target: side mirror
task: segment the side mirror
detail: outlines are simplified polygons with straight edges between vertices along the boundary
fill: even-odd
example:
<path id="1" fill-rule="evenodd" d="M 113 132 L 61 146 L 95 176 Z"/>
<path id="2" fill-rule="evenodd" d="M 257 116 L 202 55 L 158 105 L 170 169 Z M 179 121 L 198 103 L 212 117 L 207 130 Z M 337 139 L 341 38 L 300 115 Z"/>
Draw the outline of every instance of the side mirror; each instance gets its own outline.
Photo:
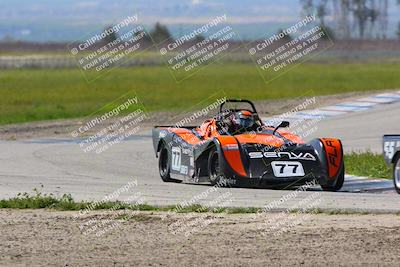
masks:
<path id="1" fill-rule="evenodd" d="M 278 127 L 286 128 L 290 126 L 290 125 L 289 121 L 282 121 Z"/>
<path id="2" fill-rule="evenodd" d="M 290 123 L 287 121 L 283 121 L 274 129 L 273 134 L 274 135 L 276 131 L 280 128 L 286 128 L 290 126 Z"/>

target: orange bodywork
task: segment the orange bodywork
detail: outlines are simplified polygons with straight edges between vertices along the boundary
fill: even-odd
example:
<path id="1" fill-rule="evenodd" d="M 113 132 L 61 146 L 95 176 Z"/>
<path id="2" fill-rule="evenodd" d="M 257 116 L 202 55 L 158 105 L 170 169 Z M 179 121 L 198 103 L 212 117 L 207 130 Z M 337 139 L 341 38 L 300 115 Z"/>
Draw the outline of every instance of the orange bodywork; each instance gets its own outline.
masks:
<path id="1" fill-rule="evenodd" d="M 239 135 L 235 135 L 235 136 L 240 143 L 246 144 L 259 144 L 268 145 L 272 147 L 281 147 L 284 143 L 284 141 L 280 138 L 270 134 L 241 134 Z"/>
<path id="2" fill-rule="evenodd" d="M 196 131 L 205 139 L 207 139 L 219 136 L 220 135 L 217 130 L 217 127 L 215 119 L 211 120 L 209 120 L 203 123 L 200 127 L 196 128 Z"/>
<path id="3" fill-rule="evenodd" d="M 183 140 L 188 143 L 192 145 L 195 145 L 201 142 L 201 141 L 191 130 L 183 128 L 170 128 L 167 130 L 176 134 Z"/>
<path id="4" fill-rule="evenodd" d="M 338 174 L 340 170 L 342 164 L 343 156 L 342 146 L 340 140 L 337 139 L 323 138 L 321 139 L 320 139 L 324 146 L 326 153 L 327 162 L 328 168 L 328 174 L 330 179 L 331 179 L 335 178 Z"/>
<path id="5" fill-rule="evenodd" d="M 280 138 L 270 134 L 242 134 L 233 136 L 241 143 L 244 144 L 261 144 L 270 146 L 278 148 L 284 145 L 284 141 Z M 202 140 L 191 131 L 186 129 L 181 128 L 175 129 L 175 128 L 168 131 L 173 132 L 179 136 L 183 140 L 192 145 L 199 144 Z M 195 129 L 202 137 L 205 140 L 216 137 L 221 137 L 220 133 L 216 134 L 211 132 L 209 127 L 207 131 L 203 131 L 199 128 Z M 285 135 L 284 137 L 293 142 L 302 144 L 304 142 L 296 136 Z"/>
<path id="6" fill-rule="evenodd" d="M 220 136 L 220 135 L 217 130 L 216 121 L 215 120 L 211 120 L 204 122 L 201 126 L 195 129 L 195 131 L 200 135 L 202 139 L 201 139 L 191 130 L 183 128 L 168 128 L 167 130 L 176 134 L 183 140 L 192 145 L 194 145 L 198 144 L 203 141 L 214 137 Z"/>
<path id="7" fill-rule="evenodd" d="M 194 145 L 198 144 L 203 140 L 208 140 L 208 139 L 221 136 L 217 129 L 216 121 L 214 119 L 206 121 L 199 127 L 194 130 L 201 136 L 201 139 L 192 132 L 191 130 L 183 128 L 169 128 L 168 130 L 175 133 L 188 143 Z M 247 133 L 245 134 L 239 134 L 234 136 L 240 143 L 245 144 L 261 144 L 270 146 L 278 148 L 285 144 L 281 138 L 271 134 L 261 133 Z M 294 143 L 301 144 L 305 143 L 301 138 L 287 131 L 282 130 L 278 132 L 281 136 Z"/>
<path id="8" fill-rule="evenodd" d="M 235 138 L 231 136 L 219 136 L 218 139 L 221 144 L 221 147 L 224 155 L 231 168 L 237 173 L 242 176 L 246 176 L 246 174 L 241 158 L 239 148 L 239 146 Z"/>
<path id="9" fill-rule="evenodd" d="M 298 136 L 288 131 L 282 130 L 278 130 L 278 133 L 285 138 L 294 143 L 299 144 L 305 144 L 305 142 Z"/>

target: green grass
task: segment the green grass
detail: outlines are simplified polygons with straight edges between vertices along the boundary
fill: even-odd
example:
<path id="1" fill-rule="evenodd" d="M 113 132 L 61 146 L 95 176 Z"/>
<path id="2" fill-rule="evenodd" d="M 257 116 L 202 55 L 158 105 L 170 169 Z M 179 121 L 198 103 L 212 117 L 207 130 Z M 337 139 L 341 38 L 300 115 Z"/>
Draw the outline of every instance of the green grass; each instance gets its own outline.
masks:
<path id="1" fill-rule="evenodd" d="M 91 202 L 75 202 L 69 193 L 61 197 L 57 197 L 52 194 L 43 194 L 34 188 L 34 194 L 25 193 L 19 194 L 13 198 L 4 200 L 0 200 L 0 209 L 8 208 L 9 209 L 43 209 L 63 211 L 73 211 L 84 210 L 92 204 Z M 262 212 L 261 208 L 250 207 L 246 208 L 237 207 L 221 208 L 209 208 L 196 204 L 189 206 L 184 209 L 179 209 L 175 206 L 154 206 L 146 204 L 138 205 L 131 205 L 117 201 L 113 202 L 111 201 L 95 206 L 95 210 L 126 210 L 163 212 L 186 213 L 208 213 L 245 214 L 252 214 Z M 302 213 L 313 214 L 338 215 L 349 215 L 356 214 L 363 215 L 369 213 L 365 211 L 327 210 L 316 208 L 305 211 L 301 211 Z M 152 220 L 160 220 L 161 218 L 146 215 L 142 213 L 134 214 L 135 215 L 128 213 L 119 215 L 116 219 L 121 220 L 142 222 Z M 300 210 L 291 210 L 290 213 L 298 213 Z"/>
<path id="2" fill-rule="evenodd" d="M 0 200 L 0 208 L 28 209 L 37 209 L 53 207 L 62 210 L 78 210 L 82 207 L 78 207 L 77 203 L 75 203 L 70 195 L 64 195 L 61 197 L 57 198 L 50 194 L 41 194 L 38 190 L 34 189 L 35 194 L 31 195 L 28 193 L 19 193 L 16 197 L 6 200 Z"/>
<path id="3" fill-rule="evenodd" d="M 79 210 L 84 209 L 88 207 L 93 203 L 89 202 L 77 202 L 73 200 L 72 196 L 68 194 L 58 197 L 52 194 L 43 194 L 38 189 L 34 189 L 32 194 L 26 193 L 20 193 L 15 197 L 8 199 L 4 200 L 0 200 L 0 208 L 25 209 L 36 209 L 49 208 L 59 210 Z M 98 209 L 109 209 L 113 208 L 118 207 L 118 209 L 126 209 L 129 205 L 123 203 L 117 202 L 106 202 L 95 206 L 97 210 Z M 137 209 L 145 211 L 157 210 L 155 207 L 143 204 L 145 205 L 138 205 Z"/>
<path id="4" fill-rule="evenodd" d="M 51 70 L 43 69 L 1 70 L 0 75 L 0 124 L 18 123 L 32 121 L 83 117 L 97 110 L 111 101 L 134 89 L 147 109 L 151 111 L 160 110 L 173 110 L 186 109 L 223 89 L 228 97 L 247 98 L 254 100 L 283 98 L 299 96 L 309 93 L 319 95 L 380 89 L 400 88 L 400 64 L 303 64 L 291 70 L 279 78 L 269 83 L 265 83 L 253 64 L 216 63 L 206 67 L 188 79 L 177 83 L 165 66 L 129 68 L 118 68 L 90 83 L 86 82 L 80 70 L 76 69 L 61 69 Z M 88 75 L 93 78 L 94 72 Z"/>
<path id="5" fill-rule="evenodd" d="M 55 210 L 66 211 L 72 211 L 83 210 L 90 207 L 93 207 L 93 202 L 76 202 L 69 193 L 59 197 L 52 194 L 44 194 L 35 188 L 32 194 L 26 193 L 20 193 L 15 197 L 8 199 L 0 200 L 0 208 L 21 209 L 42 209 L 46 208 Z M 94 206 L 94 210 L 125 210 L 148 211 L 158 211 L 182 213 L 206 213 L 204 212 L 236 214 L 249 213 L 256 213 L 262 209 L 256 208 L 212 208 L 203 206 L 196 204 L 188 206 L 182 209 L 175 206 L 155 206 L 146 204 L 134 205 L 118 201 L 109 201 Z"/>
<path id="6" fill-rule="evenodd" d="M 50 194 L 44 194 L 34 188 L 33 194 L 25 193 L 21 193 L 13 198 L 0 200 L 0 209 L 46 209 L 52 211 L 76 211 L 88 209 L 91 210 L 106 210 L 113 211 L 117 210 L 126 211 L 145 211 L 183 213 L 213 213 L 218 214 L 222 213 L 229 214 L 252 214 L 264 212 L 262 208 L 250 207 L 225 207 L 217 208 L 207 207 L 197 204 L 190 205 L 182 209 L 178 206 L 171 205 L 169 206 L 155 206 L 146 204 L 134 205 L 118 201 L 109 201 L 93 206 L 93 202 L 76 202 L 69 193 L 60 197 Z M 351 215 L 356 214 L 360 215 L 371 214 L 367 211 L 333 209 L 325 209 L 316 208 L 307 210 L 291 209 L 288 211 L 291 213 L 299 213 L 333 215 Z M 149 216 L 145 213 L 131 213 L 127 212 L 116 217 L 116 219 L 141 222 L 152 220 L 152 221 L 162 219 L 154 216 Z M 400 212 L 396 214 L 400 217 Z"/>
<path id="7" fill-rule="evenodd" d="M 379 178 L 392 179 L 392 168 L 386 165 L 382 154 L 377 154 L 369 151 L 362 153 L 353 152 L 345 155 L 345 163 L 346 173 L 353 175 L 369 177 L 375 178 Z"/>

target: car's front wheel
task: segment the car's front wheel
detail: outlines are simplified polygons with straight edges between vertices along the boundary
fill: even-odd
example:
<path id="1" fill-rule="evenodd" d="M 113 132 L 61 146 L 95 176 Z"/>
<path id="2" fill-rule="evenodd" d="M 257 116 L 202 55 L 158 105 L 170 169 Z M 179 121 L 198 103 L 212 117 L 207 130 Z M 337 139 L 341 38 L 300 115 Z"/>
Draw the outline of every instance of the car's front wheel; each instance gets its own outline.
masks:
<path id="1" fill-rule="evenodd" d="M 334 192 L 339 191 L 342 187 L 344 183 L 345 176 L 345 172 L 344 167 L 343 167 L 337 178 L 336 182 L 332 185 L 328 185 L 330 184 L 323 186 L 321 184 L 321 188 L 325 191 L 329 191 Z"/>
<path id="2" fill-rule="evenodd" d="M 165 182 L 181 182 L 180 180 L 172 179 L 170 176 L 170 169 L 169 156 L 169 152 L 166 146 L 164 145 L 162 145 L 162 146 L 159 153 L 159 172 L 161 179 Z"/>
<path id="3" fill-rule="evenodd" d="M 400 194 L 400 154 L 398 154 L 395 159 L 393 169 L 394 185 L 397 192 L 398 193 Z"/>
<path id="4" fill-rule="evenodd" d="M 221 179 L 222 175 L 221 174 L 220 161 L 220 157 L 218 152 L 216 148 L 214 147 L 212 147 L 209 154 L 208 163 L 208 175 L 210 183 L 213 185 L 217 184 Z"/>

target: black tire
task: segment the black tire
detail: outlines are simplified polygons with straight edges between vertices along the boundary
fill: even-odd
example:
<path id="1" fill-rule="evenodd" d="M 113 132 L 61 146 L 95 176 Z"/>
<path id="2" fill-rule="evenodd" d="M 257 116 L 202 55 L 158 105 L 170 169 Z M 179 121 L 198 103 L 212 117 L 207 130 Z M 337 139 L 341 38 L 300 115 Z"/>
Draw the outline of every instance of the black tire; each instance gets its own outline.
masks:
<path id="1" fill-rule="evenodd" d="M 400 154 L 397 154 L 397 155 L 394 161 L 393 170 L 393 178 L 394 186 L 398 194 L 399 193 L 400 195 Z"/>
<path id="2" fill-rule="evenodd" d="M 208 159 L 208 174 L 209 180 L 212 185 L 215 185 L 220 182 L 222 176 L 221 172 L 220 163 L 220 156 L 215 146 L 211 148 Z"/>
<path id="3" fill-rule="evenodd" d="M 336 183 L 334 185 L 330 185 L 322 186 L 321 184 L 321 189 L 322 187 L 323 191 L 327 191 L 334 192 L 339 191 L 342 187 L 344 183 L 345 175 L 345 171 L 344 167 L 343 167 L 337 178 Z"/>
<path id="4" fill-rule="evenodd" d="M 160 150 L 159 159 L 159 172 L 161 179 L 165 182 L 181 182 L 180 180 L 172 179 L 170 176 L 170 171 L 169 156 L 169 152 L 165 145 L 162 145 Z"/>

